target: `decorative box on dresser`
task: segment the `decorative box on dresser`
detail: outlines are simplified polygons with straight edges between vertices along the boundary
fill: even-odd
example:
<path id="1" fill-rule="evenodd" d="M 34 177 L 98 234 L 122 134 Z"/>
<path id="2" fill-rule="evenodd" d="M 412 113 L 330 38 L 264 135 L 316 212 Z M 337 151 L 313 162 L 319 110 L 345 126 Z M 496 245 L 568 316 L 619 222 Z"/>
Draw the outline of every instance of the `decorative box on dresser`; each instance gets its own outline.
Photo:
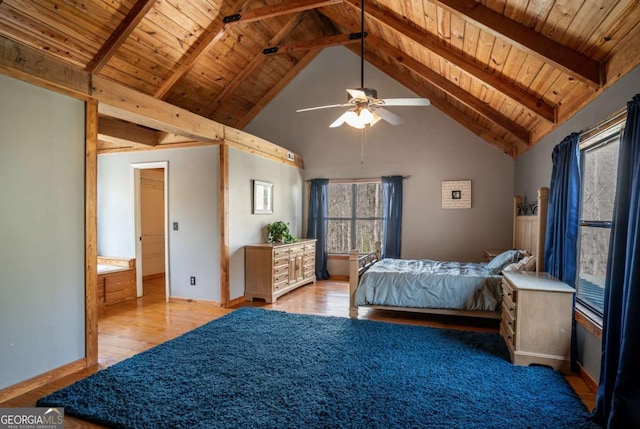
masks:
<path id="1" fill-rule="evenodd" d="M 274 244 L 264 243 L 245 246 L 245 301 L 251 301 L 255 298 L 263 299 L 268 303 L 274 302 L 282 295 L 300 286 L 316 281 L 315 272 L 315 253 L 316 239 L 304 239 L 294 243 L 284 244 Z"/>
<path id="2" fill-rule="evenodd" d="M 566 373 L 570 372 L 570 361 L 573 296 L 576 290 L 547 273 L 506 271 L 503 275 L 502 289 L 503 293 L 500 332 L 508 347 L 512 363 L 519 365 L 539 364 L 548 366 Z"/>

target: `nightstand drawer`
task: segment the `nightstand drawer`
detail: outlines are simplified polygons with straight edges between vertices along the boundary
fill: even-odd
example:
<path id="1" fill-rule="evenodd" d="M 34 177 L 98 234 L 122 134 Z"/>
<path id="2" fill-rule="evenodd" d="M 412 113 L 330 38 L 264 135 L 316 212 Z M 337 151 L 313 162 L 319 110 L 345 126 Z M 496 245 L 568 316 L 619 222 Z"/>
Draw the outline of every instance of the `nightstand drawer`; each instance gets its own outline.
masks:
<path id="1" fill-rule="evenodd" d="M 506 296 L 512 303 L 516 303 L 517 301 L 517 293 L 511 285 L 506 281 L 502 281 L 501 285 L 502 285 L 503 296 Z"/>
<path id="2" fill-rule="evenodd" d="M 514 347 L 516 343 L 515 338 L 515 332 L 504 320 L 501 322 L 500 329 L 500 333 L 501 335 L 511 348 L 513 348 Z"/>

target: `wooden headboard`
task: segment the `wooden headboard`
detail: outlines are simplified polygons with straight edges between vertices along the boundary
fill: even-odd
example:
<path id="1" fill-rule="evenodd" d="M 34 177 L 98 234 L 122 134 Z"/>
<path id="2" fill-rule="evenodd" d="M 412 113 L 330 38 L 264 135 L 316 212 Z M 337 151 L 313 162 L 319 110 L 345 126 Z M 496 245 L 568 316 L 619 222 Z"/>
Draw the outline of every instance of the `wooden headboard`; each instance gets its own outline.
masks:
<path id="1" fill-rule="evenodd" d="M 523 200 L 521 196 L 514 197 L 513 248 L 525 250 L 536 256 L 536 270 L 539 272 L 544 272 L 544 252 L 549 192 L 549 188 L 543 187 L 538 190 L 538 196 L 537 201 L 533 203 L 523 204 Z"/>

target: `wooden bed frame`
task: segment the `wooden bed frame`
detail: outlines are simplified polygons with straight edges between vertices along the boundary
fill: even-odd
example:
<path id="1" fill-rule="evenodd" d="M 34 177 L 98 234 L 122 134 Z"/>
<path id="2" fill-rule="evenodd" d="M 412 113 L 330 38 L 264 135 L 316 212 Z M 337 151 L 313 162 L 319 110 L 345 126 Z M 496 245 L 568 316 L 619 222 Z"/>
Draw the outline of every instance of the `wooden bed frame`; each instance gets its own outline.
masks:
<path id="1" fill-rule="evenodd" d="M 544 272 L 544 251 L 549 191 L 545 186 L 538 190 L 537 202 L 522 205 L 523 200 L 521 196 L 514 197 L 513 208 L 513 248 L 527 251 L 536 256 L 536 271 Z M 349 280 L 350 284 L 349 303 L 349 317 L 358 318 L 358 308 L 355 304 L 355 295 L 360 277 L 367 269 L 381 258 L 380 242 L 376 242 L 376 251 L 366 255 L 360 256 L 356 250 L 352 250 L 349 255 Z M 483 311 L 402 307 L 375 305 L 367 305 L 362 307 L 378 309 L 411 312 L 500 319 L 500 311 Z"/>

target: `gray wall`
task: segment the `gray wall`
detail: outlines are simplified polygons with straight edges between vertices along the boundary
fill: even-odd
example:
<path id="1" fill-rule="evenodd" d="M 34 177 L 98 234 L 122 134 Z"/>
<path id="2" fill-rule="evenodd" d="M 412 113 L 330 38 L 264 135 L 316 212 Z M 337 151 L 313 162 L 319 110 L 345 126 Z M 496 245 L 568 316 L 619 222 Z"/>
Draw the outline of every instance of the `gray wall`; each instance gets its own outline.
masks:
<path id="1" fill-rule="evenodd" d="M 297 237 L 302 237 L 302 193 L 303 189 L 302 170 L 274 161 L 239 150 L 229 149 L 229 200 L 230 210 L 229 214 L 230 256 L 230 298 L 233 299 L 244 295 L 244 245 L 263 242 L 267 241 L 265 226 L 270 223 L 280 220 L 290 223 L 290 232 Z M 274 184 L 274 214 L 252 214 L 252 179 L 267 181 Z"/>
<path id="2" fill-rule="evenodd" d="M 345 109 L 328 109 L 296 114 L 295 109 L 309 106 L 340 103 L 346 100 L 345 88 L 359 87 L 359 57 L 342 47 L 326 49 L 285 88 L 244 130 L 279 144 L 303 155 L 305 163 L 304 178 L 366 178 L 397 174 L 412 177 L 405 182 L 402 257 L 476 261 L 481 260 L 484 248 L 507 248 L 511 247 L 514 161 L 433 107 L 389 107 L 406 121 L 398 126 L 380 122 L 367 133 L 364 149 L 364 162 L 361 163 L 361 132 L 346 125 L 332 129 L 327 126 Z M 472 180 L 472 210 L 445 210 L 441 208 L 441 184 L 442 180 Z M 376 88 L 380 98 L 415 97 L 413 93 L 374 67 L 365 62 L 365 86 Z"/>
<path id="3" fill-rule="evenodd" d="M 640 93 L 640 66 L 631 71 L 612 86 L 604 91 L 592 102 L 526 152 L 517 158 L 515 164 L 515 194 L 526 195 L 528 201 L 533 201 L 536 197 L 537 188 L 541 186 L 549 186 L 551 177 L 552 166 L 551 155 L 555 146 L 573 132 L 579 132 L 599 123 L 608 116 L 625 106 L 635 94 Z"/>
<path id="4" fill-rule="evenodd" d="M 515 193 L 525 195 L 528 201 L 533 201 L 537 187 L 550 185 L 552 166 L 551 155 L 554 147 L 565 137 L 573 132 L 578 132 L 589 128 L 626 105 L 636 93 L 640 93 L 640 67 L 636 67 L 612 86 L 599 95 L 594 101 L 516 160 Z M 595 380 L 599 380 L 600 370 L 601 341 L 587 332 L 582 327 L 578 326 L 578 358 L 588 372 Z"/>
<path id="5" fill-rule="evenodd" d="M 169 261 L 171 296 L 176 297 L 220 301 L 219 279 L 220 271 L 218 207 L 219 165 L 219 146 L 208 146 L 191 148 L 108 154 L 98 155 L 98 254 L 104 256 L 135 257 L 134 238 L 134 223 L 131 163 L 168 161 L 168 184 L 169 224 L 179 222 L 179 231 L 169 230 Z M 189 276 L 196 276 L 197 284 L 190 287 Z"/>
<path id="6" fill-rule="evenodd" d="M 85 354 L 84 286 L 84 141 L 85 131 L 83 102 L 1 75 L 0 77 L 0 198 L 0 389 L 83 358 Z"/>

